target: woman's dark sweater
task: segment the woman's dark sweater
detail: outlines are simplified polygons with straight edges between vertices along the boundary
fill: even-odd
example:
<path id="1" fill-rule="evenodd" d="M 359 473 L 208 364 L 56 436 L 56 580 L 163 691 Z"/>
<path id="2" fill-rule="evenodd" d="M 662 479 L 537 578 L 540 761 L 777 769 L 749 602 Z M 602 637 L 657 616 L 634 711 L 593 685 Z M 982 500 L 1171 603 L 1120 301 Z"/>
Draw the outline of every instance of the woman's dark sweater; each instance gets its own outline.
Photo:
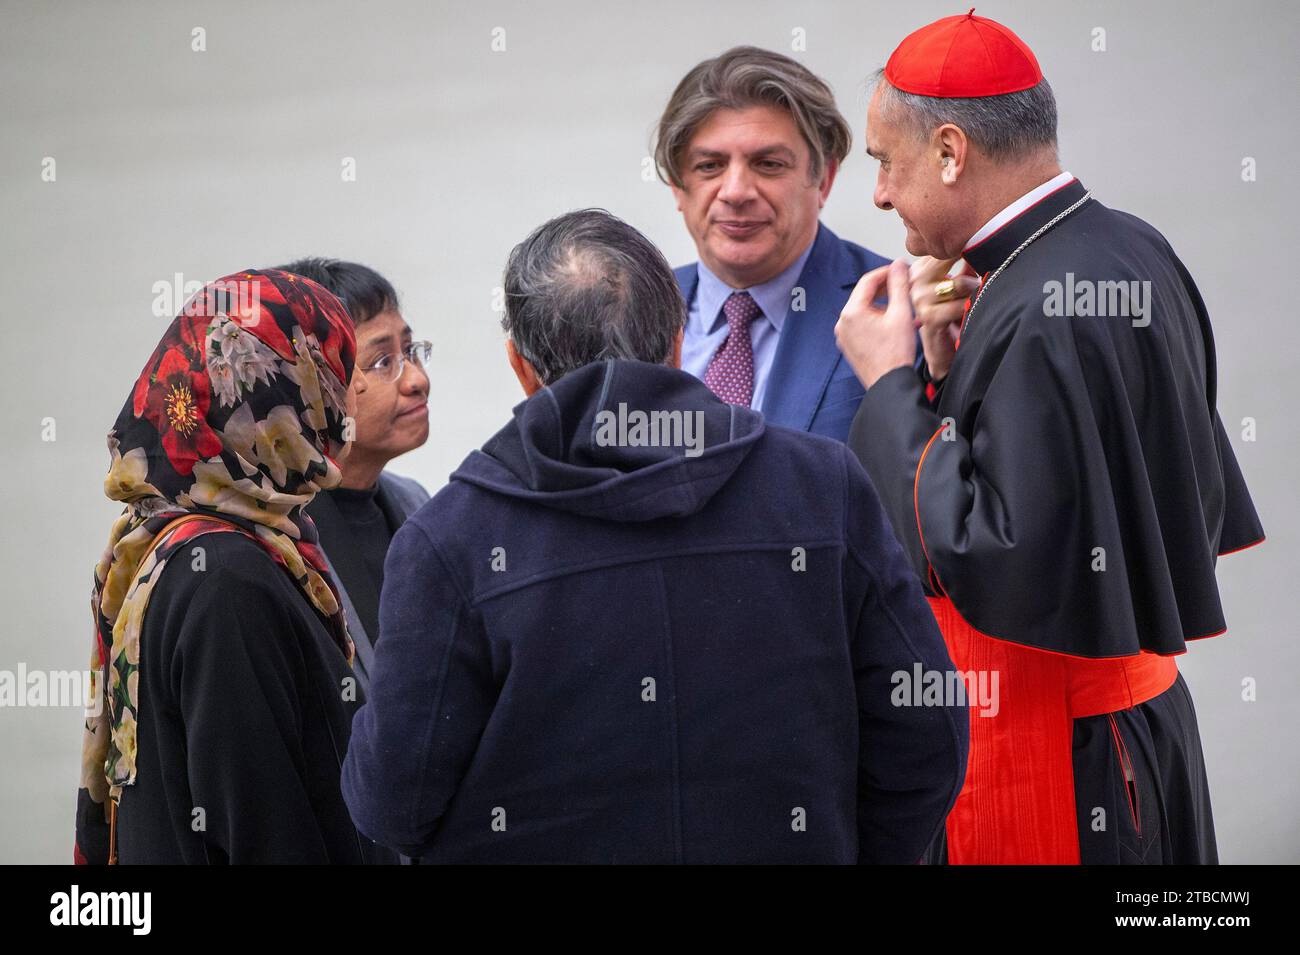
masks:
<path id="1" fill-rule="evenodd" d="M 118 850 L 121 863 L 396 863 L 397 856 L 357 833 L 340 793 L 340 770 L 361 691 L 323 619 L 288 575 L 253 542 L 239 534 L 210 534 L 198 538 L 170 558 L 149 600 L 141 637 L 137 782 L 123 790 L 118 815 Z M 204 548 L 202 570 L 193 549 Z"/>
<path id="2" fill-rule="evenodd" d="M 379 639 L 379 599 L 382 591 L 384 562 L 393 535 L 401 519 L 390 514 L 377 484 L 367 489 L 338 488 L 321 492 L 308 508 L 318 530 L 321 545 L 328 556 L 342 586 L 346 589 L 361 624 L 374 644 Z"/>

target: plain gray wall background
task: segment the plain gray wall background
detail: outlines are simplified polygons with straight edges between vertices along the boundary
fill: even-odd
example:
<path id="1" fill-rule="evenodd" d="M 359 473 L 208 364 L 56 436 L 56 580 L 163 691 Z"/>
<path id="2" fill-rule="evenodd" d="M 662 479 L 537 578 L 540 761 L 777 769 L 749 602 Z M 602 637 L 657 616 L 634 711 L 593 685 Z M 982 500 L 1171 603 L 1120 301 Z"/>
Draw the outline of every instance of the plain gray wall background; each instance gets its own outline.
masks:
<path id="1" fill-rule="evenodd" d="M 0 162 L 4 442 L 8 480 L 0 563 L 6 621 L 0 639 L 0 669 L 79 669 L 88 662 L 90 573 L 119 507 L 102 496 L 107 432 L 169 318 L 152 316 L 153 284 L 176 274 L 198 281 L 311 253 L 360 260 L 394 281 L 416 334 L 433 340 L 430 442 L 395 465 L 435 491 L 464 456 L 499 428 L 521 396 L 506 363 L 492 298 L 509 248 L 542 220 L 575 207 L 602 205 L 644 230 L 676 265 L 696 257 L 666 186 L 641 178 L 651 129 L 677 80 L 697 61 L 744 42 L 792 53 L 831 84 L 856 136 L 822 219 L 835 230 L 886 255 L 902 254 L 902 225 L 870 202 L 876 167 L 863 153 L 867 79 L 907 33 L 968 3 L 677 2 L 645 3 L 3 3 L 0 36 Z M 1300 855 L 1297 679 L 1300 675 L 1293 577 L 1297 554 L 1295 409 L 1284 400 L 1296 381 L 1295 192 L 1298 7 L 1279 3 L 980 3 L 977 12 L 1011 26 L 1035 51 L 1059 98 L 1062 160 L 1105 204 L 1137 214 L 1162 230 L 1196 277 L 1216 323 L 1222 413 L 1270 537 L 1264 546 L 1224 559 L 1219 573 L 1230 633 L 1195 645 L 1181 661 L 1199 711 L 1223 861 L 1296 862 Z M 0 861 L 70 861 L 82 718 L 78 709 L 0 708 Z M 356 158 L 357 181 L 341 182 L 342 157 Z M 1257 182 L 1242 182 L 1243 157 L 1257 160 Z M 207 52 L 191 51 L 192 28 L 205 28 Z M 41 181 L 43 157 L 55 157 L 57 181 Z M 1258 681 L 1258 701 L 1242 701 L 1242 679 Z M 1241 441 L 1244 417 L 1256 419 L 1257 441 Z M 56 419 L 56 441 L 41 441 L 43 418 Z M 1107 51 L 1092 51 L 1094 27 L 1105 28 Z M 505 29 L 506 52 L 491 51 L 495 27 Z M 806 35 L 806 51 L 791 51 L 795 29 Z"/>

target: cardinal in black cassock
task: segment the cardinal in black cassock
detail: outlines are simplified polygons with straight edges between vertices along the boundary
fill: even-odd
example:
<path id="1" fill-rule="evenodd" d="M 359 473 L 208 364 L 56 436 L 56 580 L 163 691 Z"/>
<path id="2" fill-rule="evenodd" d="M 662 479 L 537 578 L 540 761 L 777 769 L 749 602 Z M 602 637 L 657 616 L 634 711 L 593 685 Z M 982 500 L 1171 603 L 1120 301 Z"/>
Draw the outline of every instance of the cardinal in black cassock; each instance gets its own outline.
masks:
<path id="1" fill-rule="evenodd" d="M 1217 557 L 1262 541 L 1263 532 L 1216 409 L 1216 360 L 1208 313 L 1192 279 L 1165 239 L 1143 220 L 1105 207 L 1056 162 L 1054 100 L 1032 52 L 1013 32 L 974 13 L 938 21 L 908 37 L 888 61 L 869 117 L 869 150 L 882 164 L 875 202 L 904 217 L 910 253 L 963 260 L 980 281 L 954 322 L 946 356 L 942 336 L 930 335 L 918 373 L 909 300 L 944 299 L 974 278 L 911 287 L 903 264 L 865 275 L 840 320 L 839 342 L 868 388 L 848 440 L 871 476 L 930 599 L 958 670 L 997 675 L 998 700 L 973 709 L 967 782 L 947 823 L 946 857 L 953 863 L 1206 863 L 1218 861 L 1207 782 L 1193 704 L 1175 660 L 1188 643 L 1226 630 L 1214 571 Z M 968 108 L 981 97 L 1003 97 L 992 121 Z M 1019 110 L 1027 117 L 1019 137 L 996 127 Z M 888 280 L 890 307 L 870 304 Z"/>

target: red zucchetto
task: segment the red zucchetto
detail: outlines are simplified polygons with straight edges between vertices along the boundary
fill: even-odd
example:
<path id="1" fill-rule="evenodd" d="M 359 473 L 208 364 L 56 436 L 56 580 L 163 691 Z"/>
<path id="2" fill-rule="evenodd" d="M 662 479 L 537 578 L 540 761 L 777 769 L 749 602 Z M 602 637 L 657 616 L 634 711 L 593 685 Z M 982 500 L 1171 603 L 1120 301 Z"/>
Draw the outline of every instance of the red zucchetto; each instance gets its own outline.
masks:
<path id="1" fill-rule="evenodd" d="M 969 98 L 1007 94 L 1031 88 L 1043 80 L 1042 72 L 1035 56 L 1026 44 L 1009 29 L 990 19 L 975 16 L 973 7 L 968 14 L 943 18 L 912 33 L 895 49 L 884 70 L 885 79 L 897 90 L 930 97 Z"/>

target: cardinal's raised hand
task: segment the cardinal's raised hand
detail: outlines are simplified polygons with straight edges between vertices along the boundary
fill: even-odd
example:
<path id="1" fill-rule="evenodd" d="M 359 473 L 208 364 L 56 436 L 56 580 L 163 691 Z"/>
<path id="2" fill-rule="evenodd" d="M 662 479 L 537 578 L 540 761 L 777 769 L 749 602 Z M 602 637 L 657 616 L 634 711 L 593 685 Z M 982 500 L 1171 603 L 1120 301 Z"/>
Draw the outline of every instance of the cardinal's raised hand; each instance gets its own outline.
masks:
<path id="1" fill-rule="evenodd" d="M 916 333 L 910 294 L 909 265 L 902 258 L 862 275 L 845 306 L 835 327 L 836 342 L 864 386 L 869 389 L 880 377 L 896 368 L 913 365 L 916 358 Z M 888 303 L 882 307 L 874 302 L 887 287 Z"/>

